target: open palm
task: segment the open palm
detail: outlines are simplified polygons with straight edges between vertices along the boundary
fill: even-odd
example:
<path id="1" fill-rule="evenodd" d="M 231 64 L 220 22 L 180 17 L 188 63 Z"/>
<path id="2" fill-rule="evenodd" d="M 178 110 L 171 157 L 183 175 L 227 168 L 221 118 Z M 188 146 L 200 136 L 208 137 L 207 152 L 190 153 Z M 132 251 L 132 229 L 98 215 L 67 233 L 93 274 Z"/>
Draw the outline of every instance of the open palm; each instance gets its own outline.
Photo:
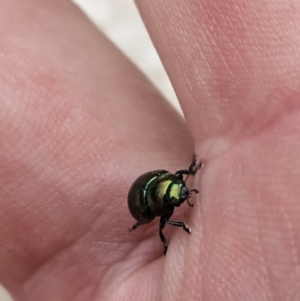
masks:
<path id="1" fill-rule="evenodd" d="M 237 1 L 141 0 L 136 1 L 181 103 L 186 122 L 170 107 L 139 71 L 104 37 L 97 31 L 76 7 L 66 0 L 3 0 L 1 6 L 0 31 L 1 86 L 0 120 L 0 280 L 17 300 L 62 301 L 167 300 L 238 300 L 300 300 L 300 114 L 300 74 L 299 5 L 296 0 Z M 129 213 L 126 200 L 129 187 L 139 175 L 150 170 L 166 169 L 172 172 L 189 166 L 193 153 L 205 162 L 203 169 L 190 179 L 189 186 L 201 190 L 197 196 L 193 196 L 194 209 L 183 203 L 174 216 L 192 227 L 192 235 L 166 225 L 165 234 L 170 244 L 167 256 L 163 256 L 163 248 L 158 236 L 158 219 L 129 234 L 128 229 L 135 221 Z"/>

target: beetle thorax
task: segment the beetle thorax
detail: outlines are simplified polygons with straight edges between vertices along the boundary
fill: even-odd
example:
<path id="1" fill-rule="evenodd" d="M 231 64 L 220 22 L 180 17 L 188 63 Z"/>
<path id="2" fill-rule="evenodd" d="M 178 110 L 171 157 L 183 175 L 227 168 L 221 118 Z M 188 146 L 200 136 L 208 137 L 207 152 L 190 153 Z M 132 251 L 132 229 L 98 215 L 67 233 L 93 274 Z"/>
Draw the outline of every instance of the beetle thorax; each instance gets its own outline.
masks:
<path id="1" fill-rule="evenodd" d="M 172 181 L 170 180 L 164 180 L 162 181 L 157 185 L 156 190 L 156 196 L 159 200 L 163 200 L 164 199 L 169 187 L 172 183 Z"/>
<path id="2" fill-rule="evenodd" d="M 168 198 L 170 199 L 174 199 L 179 200 L 181 196 L 182 193 L 181 192 L 183 188 L 183 184 L 181 183 L 171 183 L 168 190 L 169 190 L 168 193 Z"/>
<path id="3" fill-rule="evenodd" d="M 157 198 L 162 201 L 165 205 L 171 204 L 173 205 L 182 203 L 183 200 L 185 200 L 188 193 L 188 189 L 186 187 L 184 182 L 180 180 L 173 181 L 171 180 L 164 180 L 158 185 L 157 190 Z"/>

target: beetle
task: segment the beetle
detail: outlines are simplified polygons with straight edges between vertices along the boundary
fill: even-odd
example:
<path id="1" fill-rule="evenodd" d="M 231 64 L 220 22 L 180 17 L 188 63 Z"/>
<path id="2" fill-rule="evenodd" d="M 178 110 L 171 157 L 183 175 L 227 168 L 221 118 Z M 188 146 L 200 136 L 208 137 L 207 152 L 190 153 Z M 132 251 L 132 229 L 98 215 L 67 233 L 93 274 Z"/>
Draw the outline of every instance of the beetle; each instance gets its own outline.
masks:
<path id="1" fill-rule="evenodd" d="M 190 234 L 192 230 L 183 222 L 170 220 L 175 208 L 180 206 L 183 202 L 187 201 L 187 204 L 191 207 L 195 206 L 190 201 L 192 192 L 199 193 L 198 189 L 190 189 L 186 186 L 186 182 L 189 175 L 194 175 L 203 165 L 201 161 L 197 166 L 194 159 L 188 169 L 176 171 L 174 174 L 165 170 L 156 170 L 144 173 L 135 180 L 128 193 L 128 206 L 131 214 L 137 222 L 129 229 L 130 232 L 136 229 L 138 226 L 149 223 L 156 217 L 160 217 L 159 230 L 159 235 L 164 247 L 164 255 L 166 255 L 168 249 L 168 245 L 165 237 L 162 231 L 166 224 L 178 227 L 182 227 L 184 231 Z M 184 180 L 182 175 L 187 175 L 186 179 Z"/>

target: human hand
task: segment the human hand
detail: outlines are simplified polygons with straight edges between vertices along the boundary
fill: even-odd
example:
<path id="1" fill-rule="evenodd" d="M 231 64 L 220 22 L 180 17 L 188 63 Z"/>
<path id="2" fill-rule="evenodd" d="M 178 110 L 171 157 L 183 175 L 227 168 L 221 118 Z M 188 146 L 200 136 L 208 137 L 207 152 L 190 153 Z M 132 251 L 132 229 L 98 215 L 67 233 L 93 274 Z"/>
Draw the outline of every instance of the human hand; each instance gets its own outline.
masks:
<path id="1" fill-rule="evenodd" d="M 0 280 L 18 300 L 108 300 L 299 300 L 300 205 L 299 114 L 299 54 L 298 27 L 299 6 L 297 2 L 267 1 L 175 1 L 138 0 L 137 4 L 174 86 L 187 121 L 187 126 L 147 81 L 106 38 L 101 35 L 69 1 L 32 1 L 7 0 L 2 3 L 1 34 L 1 80 L 2 100 L 0 104 L 0 202 Z M 167 228 L 166 235 L 169 242 L 168 254 L 165 258 L 158 234 L 158 221 L 142 226 L 131 234 L 127 230 L 134 222 L 128 211 L 126 198 L 128 190 L 135 178 L 145 171 L 162 168 L 174 171 L 187 167 L 194 151 L 199 159 L 204 158 L 206 163 L 190 185 L 200 190 L 193 209 L 183 205 L 175 213 L 193 229 L 190 236 L 180 229 Z"/>

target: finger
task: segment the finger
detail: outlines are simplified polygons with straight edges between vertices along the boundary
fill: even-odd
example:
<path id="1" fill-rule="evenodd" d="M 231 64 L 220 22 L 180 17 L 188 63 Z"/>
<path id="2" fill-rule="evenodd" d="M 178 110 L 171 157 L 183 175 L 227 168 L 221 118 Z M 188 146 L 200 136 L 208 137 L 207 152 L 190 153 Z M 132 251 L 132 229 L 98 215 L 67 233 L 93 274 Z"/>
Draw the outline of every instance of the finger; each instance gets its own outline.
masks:
<path id="1" fill-rule="evenodd" d="M 99 33 L 69 1 L 9 1 L 2 2 L 3 17 L 0 22 L 1 38 L 1 65 L 0 82 L 2 93 L 0 105 L 0 159 L 1 169 L 0 182 L 1 188 L 0 234 L 1 238 L 0 257 L 0 280 L 15 294 L 35 296 L 37 301 L 47 294 L 67 300 L 74 296 L 78 287 L 81 293 L 89 283 L 96 291 L 95 284 L 101 282 L 104 270 L 130 251 L 135 242 L 121 244 L 132 221 L 128 211 L 126 201 L 127 191 L 136 176 L 145 171 L 157 168 L 177 168 L 189 162 L 192 151 L 192 141 L 183 121 L 141 74 L 108 40 Z M 53 287 L 62 288 L 56 291 Z"/>
<path id="2" fill-rule="evenodd" d="M 152 38 L 158 49 L 183 108 L 186 119 L 196 142 L 197 153 L 206 159 L 202 178 L 195 176 L 200 189 L 199 201 L 192 212 L 193 234 L 186 244 L 180 242 L 179 232 L 175 233 L 172 242 L 178 246 L 181 257 L 170 246 L 171 258 L 165 268 L 165 275 L 163 283 L 165 300 L 188 300 L 193 299 L 218 300 L 226 298 L 230 300 L 247 300 L 251 297 L 257 300 L 290 299 L 296 300 L 299 296 L 297 284 L 300 280 L 298 269 L 300 247 L 299 198 L 300 163 L 298 154 L 299 144 L 299 46 L 299 4 L 295 1 L 290 2 L 274 1 L 137 1 Z M 178 273 L 172 273 L 174 260 L 181 269 Z"/>
<path id="3" fill-rule="evenodd" d="M 280 118 L 284 114 L 293 112 L 299 105 L 299 45 L 299 1 L 284 2 L 280 1 L 208 1 L 144 1 L 136 0 L 141 12 L 144 17 L 145 23 L 158 50 L 175 89 L 187 120 L 197 142 L 196 146 L 203 155 L 211 156 L 229 148 L 232 140 L 236 141 L 244 137 L 253 135 Z M 224 135 L 226 139 L 218 139 Z"/>

